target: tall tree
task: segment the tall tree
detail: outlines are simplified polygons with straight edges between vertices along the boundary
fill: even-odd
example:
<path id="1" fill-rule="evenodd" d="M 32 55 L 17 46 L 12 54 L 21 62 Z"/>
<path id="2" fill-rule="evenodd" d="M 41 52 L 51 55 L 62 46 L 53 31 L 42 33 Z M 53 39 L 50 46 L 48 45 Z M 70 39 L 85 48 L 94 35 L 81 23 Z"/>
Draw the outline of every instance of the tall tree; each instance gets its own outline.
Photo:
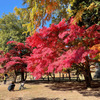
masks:
<path id="1" fill-rule="evenodd" d="M 23 0 L 24 2 L 22 3 L 27 5 L 26 8 L 19 8 L 15 7 L 16 14 L 21 16 L 19 17 L 21 18 L 25 18 L 23 19 L 30 21 L 24 25 L 27 26 L 27 30 L 29 33 L 30 31 L 32 35 L 41 24 L 42 26 L 53 17 L 56 15 L 57 16 L 54 11 L 58 10 L 57 11 L 57 13 L 60 9 L 60 15 L 61 13 L 60 18 L 61 16 L 65 17 L 66 14 L 67 16 L 66 9 L 67 6 L 66 6 L 68 2 L 68 0 Z"/>
<path id="2" fill-rule="evenodd" d="M 24 44 L 19 42 L 19 43 L 15 41 L 10 41 L 6 44 L 9 45 L 13 46 L 12 47 L 9 51 L 9 52 L 2 54 L 1 53 L 0 60 L 0 65 L 3 67 L 1 68 L 0 69 L 1 74 L 2 73 L 10 71 L 14 71 L 15 73 L 15 77 L 16 75 L 15 79 L 15 81 L 18 73 L 19 71 L 21 75 L 21 79 L 22 81 L 25 80 L 24 73 L 25 72 L 27 72 L 27 68 L 26 70 L 27 66 L 27 61 L 26 63 L 27 56 L 29 56 L 31 52 L 31 48 L 29 46 L 25 45 Z"/>
<path id="3" fill-rule="evenodd" d="M 36 29 L 41 25 L 43 26 L 47 21 L 52 20 L 52 22 L 56 23 L 58 24 L 64 17 L 67 21 L 71 16 L 76 17 L 74 18 L 74 22 L 80 23 L 79 24 L 80 26 L 85 25 L 88 27 L 96 23 L 100 24 L 100 17 L 99 19 L 100 11 L 100 1 L 98 0 L 23 0 L 24 2 L 22 3 L 27 5 L 26 8 L 19 8 L 19 10 L 16 6 L 15 8 L 16 14 L 21 16 L 19 17 L 21 18 L 25 18 L 23 19 L 30 21 L 24 25 L 27 26 L 27 30 L 29 33 L 30 31 L 32 35 Z"/>
<path id="4" fill-rule="evenodd" d="M 22 42 L 24 43 L 25 40 L 28 35 L 27 35 L 24 33 L 23 32 L 27 30 L 25 27 L 23 29 L 22 24 L 27 23 L 21 19 L 20 21 L 17 16 L 13 13 L 10 13 L 7 15 L 4 14 L 2 17 L 1 19 L 0 17 L 0 49 L 7 52 L 8 48 L 9 48 L 6 43 L 9 41 L 13 41 Z"/>
<path id="5" fill-rule="evenodd" d="M 84 75 L 87 87 L 90 87 L 91 85 L 91 77 L 89 61 L 90 62 L 95 60 L 93 59 L 96 55 L 97 51 L 92 50 L 89 48 L 96 44 L 100 43 L 100 35 L 99 30 L 100 32 L 100 26 L 95 24 L 88 28 L 78 26 L 75 22 L 75 24 L 73 24 L 73 18 L 71 18 L 67 23 L 63 20 L 58 24 L 56 25 L 52 24 L 51 27 L 48 28 L 44 27 L 37 32 L 32 36 L 27 38 L 26 43 L 35 48 L 33 51 L 33 53 L 28 59 L 28 71 L 30 71 L 33 75 L 33 76 L 37 77 L 37 79 L 41 77 L 42 75 L 51 73 L 56 72 L 54 73 L 61 72 L 64 68 L 68 69 L 67 68 L 71 67 L 75 64 L 79 67 L 80 67 Z"/>

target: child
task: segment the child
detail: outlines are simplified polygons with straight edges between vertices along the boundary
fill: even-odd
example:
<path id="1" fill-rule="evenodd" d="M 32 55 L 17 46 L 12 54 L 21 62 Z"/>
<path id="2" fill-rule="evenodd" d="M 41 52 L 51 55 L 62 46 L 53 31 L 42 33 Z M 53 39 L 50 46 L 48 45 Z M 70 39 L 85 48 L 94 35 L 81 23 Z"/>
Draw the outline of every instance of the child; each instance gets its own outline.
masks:
<path id="1" fill-rule="evenodd" d="M 4 76 L 4 83 L 5 85 L 8 77 L 8 76 L 6 73 Z"/>
<path id="2" fill-rule="evenodd" d="M 24 80 L 20 85 L 19 89 L 20 91 L 23 87 L 24 90 L 24 86 L 25 82 Z"/>
<path id="3" fill-rule="evenodd" d="M 8 87 L 9 92 L 10 91 L 14 91 L 15 85 L 13 80 L 12 82 Z"/>

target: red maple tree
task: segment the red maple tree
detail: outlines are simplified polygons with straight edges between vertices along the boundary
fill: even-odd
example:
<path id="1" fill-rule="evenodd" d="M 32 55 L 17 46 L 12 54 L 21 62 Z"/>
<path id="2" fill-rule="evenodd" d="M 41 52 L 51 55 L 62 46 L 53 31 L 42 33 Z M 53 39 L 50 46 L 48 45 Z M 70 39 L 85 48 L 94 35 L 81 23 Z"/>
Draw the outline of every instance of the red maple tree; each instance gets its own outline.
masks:
<path id="1" fill-rule="evenodd" d="M 26 63 L 27 57 L 28 56 L 29 56 L 32 50 L 31 49 L 28 45 L 24 45 L 23 43 L 19 43 L 15 41 L 9 41 L 7 44 L 11 46 L 10 50 L 6 53 L 1 55 L 0 56 L 0 65 L 4 67 L 0 69 L 2 74 L 3 73 L 10 71 L 13 71 L 14 70 L 16 77 L 19 71 L 21 74 L 21 79 L 23 82 L 24 78 L 24 72 L 27 72 L 26 66 L 27 68 L 27 61 Z M 15 79 L 16 81 L 16 78 Z"/>
<path id="2" fill-rule="evenodd" d="M 76 24 L 77 23 L 73 24 L 73 18 L 72 18 L 66 23 L 64 19 L 58 24 L 57 25 L 53 24 L 48 28 L 44 27 L 38 31 L 32 36 L 27 38 L 26 43 L 27 44 L 29 44 L 33 49 L 34 47 L 32 54 L 28 58 L 27 63 L 28 61 L 28 68 L 27 66 L 28 71 L 32 73 L 32 75 L 38 79 L 41 78 L 42 75 L 51 73 L 56 72 L 54 73 L 60 72 L 65 68 L 73 67 L 71 66 L 74 64 L 78 66 L 80 65 L 80 67 L 82 70 L 86 81 L 87 87 L 91 86 L 91 77 L 89 61 L 90 62 L 95 60 L 93 58 L 97 55 L 95 55 L 98 51 L 91 50 L 90 48 L 94 45 L 100 43 L 100 32 L 99 34 L 100 29 L 100 25 L 93 25 L 87 29 L 83 26 L 81 27 Z"/>

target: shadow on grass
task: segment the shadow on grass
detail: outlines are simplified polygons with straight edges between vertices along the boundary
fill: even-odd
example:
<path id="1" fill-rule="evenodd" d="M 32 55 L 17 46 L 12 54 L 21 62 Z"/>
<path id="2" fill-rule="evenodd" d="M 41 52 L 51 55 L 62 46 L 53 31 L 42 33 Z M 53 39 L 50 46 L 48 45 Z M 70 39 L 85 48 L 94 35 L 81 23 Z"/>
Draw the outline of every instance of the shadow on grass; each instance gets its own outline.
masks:
<path id="1" fill-rule="evenodd" d="M 23 98 L 22 97 L 19 97 L 15 98 L 11 98 L 11 100 L 23 100 Z"/>
<path id="2" fill-rule="evenodd" d="M 44 84 L 42 83 L 46 84 L 45 83 L 49 84 L 50 83 L 54 83 L 65 82 L 69 82 L 69 79 L 64 79 L 58 80 L 60 79 L 56 77 L 56 80 L 54 82 L 51 78 L 48 82 L 48 79 L 42 80 L 44 79 L 34 80 L 28 80 L 24 83 L 27 84 L 31 84 L 29 85 L 33 84 L 31 85 L 36 84 Z M 72 79 L 72 81 L 77 81 L 74 79 Z M 19 83 L 19 82 L 18 81 L 18 83 Z"/>
<path id="3" fill-rule="evenodd" d="M 28 88 L 24 87 L 24 89 L 18 90 L 20 89 L 16 90 L 13 91 L 13 92 L 16 91 L 14 92 L 18 91 L 22 91 L 27 90 L 32 88 Z"/>
<path id="4" fill-rule="evenodd" d="M 58 98 L 54 98 L 48 99 L 50 98 L 39 97 L 41 98 L 37 98 L 27 99 L 30 100 L 61 100 Z M 21 97 L 17 97 L 19 98 L 11 98 L 11 100 L 25 100 Z M 66 100 L 68 99 L 63 99 Z"/>
<path id="5" fill-rule="evenodd" d="M 93 96 L 100 97 L 100 81 L 98 81 L 96 80 L 91 82 L 92 86 L 92 87 L 87 89 L 86 86 L 85 81 L 82 81 L 78 82 L 74 80 L 70 81 L 72 82 L 66 81 L 60 81 L 62 82 L 57 81 L 53 82 L 54 81 L 42 80 L 34 80 L 30 81 L 26 81 L 25 85 L 26 84 L 35 85 L 46 84 L 48 84 L 44 86 L 52 90 L 59 91 L 74 91 L 72 90 L 77 91 L 84 96 Z M 35 98 L 31 100 L 50 100 L 50 99 L 45 99 L 47 98 L 43 99 L 41 98 L 39 99 Z M 53 99 L 55 100 L 57 99 Z M 51 100 L 54 100 L 52 99 Z"/>
<path id="6" fill-rule="evenodd" d="M 24 83 L 27 84 L 33 85 L 38 84 L 36 85 L 42 84 L 46 84 L 47 82 L 47 84 L 51 83 L 55 83 L 53 81 L 43 80 L 28 80 Z"/>
<path id="7" fill-rule="evenodd" d="M 55 83 L 51 85 L 46 85 L 47 88 L 48 86 L 51 90 L 62 91 L 73 91 L 73 90 L 77 91 L 84 96 L 93 96 L 100 97 L 100 82 L 96 81 L 92 81 L 91 85 L 92 83 L 92 87 L 90 88 L 86 88 L 86 86 L 84 80 L 83 82 L 65 82 Z"/>
<path id="8" fill-rule="evenodd" d="M 42 97 L 41 98 L 37 98 L 29 99 L 30 100 L 61 100 L 58 98 L 50 98 L 52 99 Z M 65 98 L 65 100 L 66 100 L 66 99 Z"/>

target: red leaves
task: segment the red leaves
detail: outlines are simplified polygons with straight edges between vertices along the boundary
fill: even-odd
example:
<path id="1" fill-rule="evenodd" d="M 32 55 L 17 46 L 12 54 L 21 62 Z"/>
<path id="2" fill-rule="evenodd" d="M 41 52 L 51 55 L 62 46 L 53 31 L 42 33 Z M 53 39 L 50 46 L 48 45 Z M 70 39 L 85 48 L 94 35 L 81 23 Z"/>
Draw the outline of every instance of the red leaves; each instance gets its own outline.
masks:
<path id="1" fill-rule="evenodd" d="M 28 56 L 27 62 L 28 64 L 27 70 L 32 73 L 32 75 L 36 77 L 37 79 L 41 77 L 42 75 L 54 72 L 60 72 L 64 69 L 62 68 L 67 68 L 71 67 L 74 63 L 76 64 L 83 63 L 83 65 L 86 61 L 86 56 L 87 56 L 91 59 L 92 56 L 88 56 L 91 54 L 93 54 L 94 57 L 94 51 L 88 48 L 95 44 L 99 42 L 100 42 L 99 36 L 100 38 L 100 34 L 98 31 L 100 26 L 96 25 L 94 25 L 90 27 L 87 29 L 84 28 L 86 27 L 80 27 L 76 24 L 77 23 L 73 24 L 73 18 L 72 18 L 68 21 L 67 25 L 64 19 L 57 25 L 53 24 L 48 28 L 44 27 L 37 32 L 32 36 L 27 38 L 26 43 L 34 48 L 32 53 L 29 58 Z"/>
<path id="2" fill-rule="evenodd" d="M 17 42 L 15 41 L 9 41 L 8 40 L 7 45 L 9 44 L 13 44 L 11 43 L 17 44 Z"/>
<path id="3" fill-rule="evenodd" d="M 27 64 L 26 59 L 27 61 L 27 56 L 29 56 L 31 52 L 32 52 L 30 47 L 27 45 L 22 44 L 24 43 L 18 43 L 15 41 L 10 41 L 6 44 L 12 45 L 13 45 L 13 46 L 9 52 L 5 54 L 4 53 L 1 57 L 0 55 L 0 65 L 4 66 L 3 69 L 4 67 L 6 71 L 11 70 L 9 71 L 15 70 L 19 70 L 20 69 L 22 71 L 26 71 Z"/>
<path id="4" fill-rule="evenodd" d="M 15 68 L 14 67 L 18 65 L 19 63 L 20 65 L 20 62 L 10 61 L 9 62 L 8 61 L 4 67 L 7 69 L 5 70 L 11 69 L 15 70 Z"/>
<path id="5" fill-rule="evenodd" d="M 0 68 L 0 73 L 4 73 L 5 71 L 5 69 L 4 68 Z"/>
<path id="6" fill-rule="evenodd" d="M 2 55 L 4 53 L 1 49 L 0 51 L 0 55 Z"/>

